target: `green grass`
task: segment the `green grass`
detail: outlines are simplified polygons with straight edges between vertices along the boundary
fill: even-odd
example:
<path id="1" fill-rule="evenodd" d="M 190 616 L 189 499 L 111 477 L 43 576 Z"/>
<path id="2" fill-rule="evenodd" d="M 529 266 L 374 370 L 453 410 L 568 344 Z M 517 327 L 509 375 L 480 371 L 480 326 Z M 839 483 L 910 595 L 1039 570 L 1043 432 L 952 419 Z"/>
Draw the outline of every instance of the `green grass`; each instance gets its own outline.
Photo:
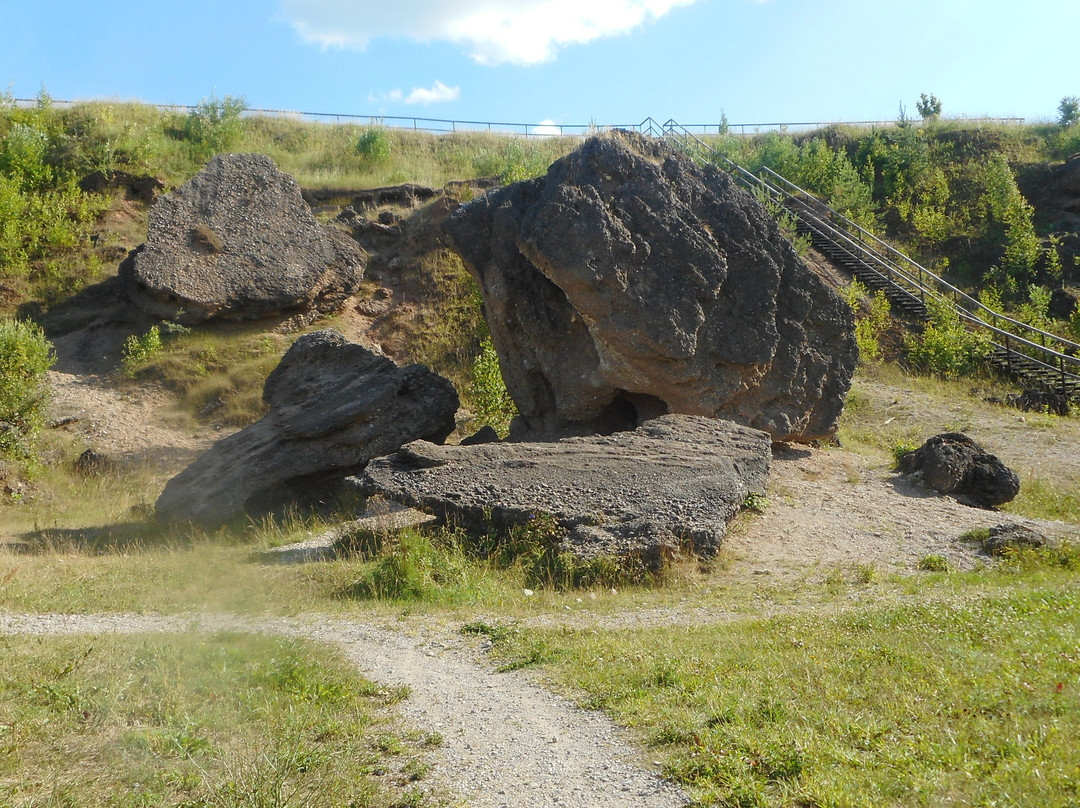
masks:
<path id="1" fill-rule="evenodd" d="M 167 805 L 206 808 L 233 806 L 352 806 L 435 805 L 413 784 L 430 766 L 424 759 L 425 738 L 402 732 L 391 706 L 408 692 L 381 688 L 359 677 L 338 652 L 309 643 L 227 633 L 207 635 L 53 638 L 0 635 L 0 806 L 134 806 Z"/>
<path id="2" fill-rule="evenodd" d="M 991 573 L 961 576 L 949 583 L 919 583 L 917 603 L 887 598 L 868 606 L 711 625 L 632 630 L 518 630 L 495 642 L 505 666 L 540 665 L 555 682 L 579 695 L 585 706 L 603 709 L 633 729 L 663 763 L 664 773 L 689 787 L 700 805 L 766 806 L 1074 805 L 1080 796 L 1080 752 L 1073 741 L 1080 731 L 1080 596 L 1074 573 L 1049 570 L 1043 565 L 1038 587 L 1022 575 Z M 940 595 L 949 586 L 957 587 L 958 597 Z M 985 588 L 986 574 L 998 579 Z"/>

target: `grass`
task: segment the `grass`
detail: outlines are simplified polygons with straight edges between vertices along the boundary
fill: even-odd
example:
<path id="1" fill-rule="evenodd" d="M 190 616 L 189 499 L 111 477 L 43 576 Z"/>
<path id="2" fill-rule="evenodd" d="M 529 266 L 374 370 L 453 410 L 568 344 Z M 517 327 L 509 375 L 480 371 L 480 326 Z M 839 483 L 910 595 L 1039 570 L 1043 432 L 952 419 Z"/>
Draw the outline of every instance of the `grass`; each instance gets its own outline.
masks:
<path id="1" fill-rule="evenodd" d="M 262 388 L 266 378 L 295 338 L 268 332 L 262 323 L 225 323 L 164 337 L 159 350 L 132 362 L 125 362 L 126 374 L 136 383 L 156 382 L 174 394 L 182 411 L 197 421 L 244 427 L 260 418 L 267 412 L 262 397 Z"/>
<path id="2" fill-rule="evenodd" d="M 630 630 L 526 629 L 494 636 L 504 667 L 540 665 L 549 678 L 579 697 L 586 707 L 603 709 L 634 730 L 662 763 L 665 774 L 689 787 L 699 806 L 1072 805 L 1080 796 L 1080 754 L 1072 740 L 1080 731 L 1080 646 L 1080 595 L 1073 574 L 1036 565 L 1042 576 L 1037 587 L 1021 573 L 997 572 L 950 576 L 951 582 L 919 581 L 917 603 L 884 596 L 868 605 L 826 611 L 805 609 L 770 619 L 750 619 L 713 625 Z"/>
<path id="3" fill-rule="evenodd" d="M 213 635 L 41 637 L 0 636 L 0 804 L 7 806 L 129 806 L 170 805 L 204 808 L 235 806 L 381 806 L 438 804 L 414 786 L 430 765 L 424 759 L 425 737 L 402 732 L 391 706 L 408 692 L 384 689 L 359 677 L 339 653 L 309 643 L 226 633 Z"/>

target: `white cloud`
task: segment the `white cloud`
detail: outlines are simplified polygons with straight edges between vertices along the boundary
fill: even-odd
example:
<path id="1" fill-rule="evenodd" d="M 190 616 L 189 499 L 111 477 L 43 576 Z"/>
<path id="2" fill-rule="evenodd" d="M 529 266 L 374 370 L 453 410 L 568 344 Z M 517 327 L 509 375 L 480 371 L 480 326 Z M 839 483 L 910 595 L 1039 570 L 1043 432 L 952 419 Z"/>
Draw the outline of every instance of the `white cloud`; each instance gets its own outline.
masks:
<path id="1" fill-rule="evenodd" d="M 433 103 L 456 101 L 460 96 L 460 87 L 449 87 L 440 81 L 436 80 L 431 88 L 414 88 L 404 100 L 405 104 L 420 104 L 425 105 Z"/>
<path id="2" fill-rule="evenodd" d="M 431 88 L 413 88 L 407 96 L 401 89 L 394 89 L 387 92 L 370 92 L 367 100 L 372 103 L 398 103 L 427 105 L 433 103 L 456 101 L 460 98 L 460 87 L 449 87 L 440 81 L 436 80 Z"/>
<path id="3" fill-rule="evenodd" d="M 406 38 L 421 42 L 448 41 L 463 46 L 474 60 L 483 64 L 511 63 L 527 65 L 550 61 L 561 46 L 586 43 L 599 38 L 628 33 L 642 24 L 659 19 L 678 6 L 689 5 L 699 0 L 512 0 L 399 0 L 395 4 L 370 0 L 281 0 L 283 12 L 304 39 L 327 47 L 364 47 L 377 38 Z"/>
<path id="4" fill-rule="evenodd" d="M 531 133 L 537 136 L 557 136 L 561 134 L 561 130 L 554 120 L 549 119 L 545 119 L 531 129 Z"/>

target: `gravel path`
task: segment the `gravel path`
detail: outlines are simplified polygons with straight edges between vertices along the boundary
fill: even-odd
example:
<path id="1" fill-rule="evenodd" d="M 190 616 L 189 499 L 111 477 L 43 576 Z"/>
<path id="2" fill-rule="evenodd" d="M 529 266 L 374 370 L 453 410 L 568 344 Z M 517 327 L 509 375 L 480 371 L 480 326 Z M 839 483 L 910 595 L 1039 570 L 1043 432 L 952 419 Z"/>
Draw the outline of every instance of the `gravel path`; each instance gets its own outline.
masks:
<path id="1" fill-rule="evenodd" d="M 448 789 L 476 808 L 573 806 L 577 808 L 665 808 L 689 804 L 686 795 L 641 765 L 638 752 L 625 740 L 625 733 L 599 712 L 586 711 L 534 683 L 524 671 L 496 673 L 489 665 L 472 660 L 466 649 L 437 640 L 419 639 L 361 623 L 341 621 L 306 622 L 293 619 L 250 619 L 228 616 L 164 617 L 119 614 L 99 615 L 28 615 L 0 613 L 0 633 L 34 635 L 240 630 L 303 638 L 336 645 L 371 678 L 386 685 L 408 685 L 412 694 L 398 706 L 406 720 L 422 730 L 440 733 L 445 741 L 435 751 L 434 784 Z"/>

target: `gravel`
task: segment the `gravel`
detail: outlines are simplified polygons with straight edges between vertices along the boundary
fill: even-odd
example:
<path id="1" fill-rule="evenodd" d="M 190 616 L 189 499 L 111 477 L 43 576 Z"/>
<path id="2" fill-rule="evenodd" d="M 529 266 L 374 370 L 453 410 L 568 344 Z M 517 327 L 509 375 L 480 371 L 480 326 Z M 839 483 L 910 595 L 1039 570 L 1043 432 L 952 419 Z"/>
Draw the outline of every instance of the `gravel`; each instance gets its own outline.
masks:
<path id="1" fill-rule="evenodd" d="M 116 614 L 77 615 L 0 613 L 0 634 L 39 635 L 238 630 L 309 639 L 339 646 L 350 660 L 375 681 L 392 686 L 408 685 L 410 696 L 398 705 L 406 720 L 422 731 L 440 733 L 444 742 L 432 752 L 435 764 L 430 785 L 447 789 L 475 808 L 574 806 L 580 808 L 664 808 L 689 804 L 683 792 L 645 767 L 622 730 L 600 713 L 587 711 L 535 684 L 526 671 L 496 672 L 490 665 L 475 661 L 465 645 L 439 639 L 417 638 L 356 622 L 322 620 L 307 622 L 296 619 L 253 619 L 222 615 L 169 617 Z"/>

